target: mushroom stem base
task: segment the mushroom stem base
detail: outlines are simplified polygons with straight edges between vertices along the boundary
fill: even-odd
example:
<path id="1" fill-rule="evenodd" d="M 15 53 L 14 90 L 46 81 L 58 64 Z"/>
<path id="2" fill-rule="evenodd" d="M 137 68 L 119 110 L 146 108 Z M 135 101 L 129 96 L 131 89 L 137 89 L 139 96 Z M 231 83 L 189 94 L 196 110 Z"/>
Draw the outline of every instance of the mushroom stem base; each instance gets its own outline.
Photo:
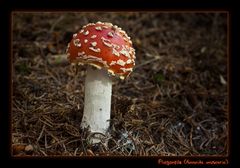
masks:
<path id="1" fill-rule="evenodd" d="M 84 111 L 81 126 L 83 128 L 89 128 L 90 132 L 94 133 L 95 132 L 106 134 L 107 131 L 109 127 L 110 123 L 111 100 L 112 88 L 112 81 L 108 74 L 106 70 L 93 69 L 92 67 L 88 66 L 87 71 L 87 75 L 85 81 L 85 90 L 84 107 Z"/>

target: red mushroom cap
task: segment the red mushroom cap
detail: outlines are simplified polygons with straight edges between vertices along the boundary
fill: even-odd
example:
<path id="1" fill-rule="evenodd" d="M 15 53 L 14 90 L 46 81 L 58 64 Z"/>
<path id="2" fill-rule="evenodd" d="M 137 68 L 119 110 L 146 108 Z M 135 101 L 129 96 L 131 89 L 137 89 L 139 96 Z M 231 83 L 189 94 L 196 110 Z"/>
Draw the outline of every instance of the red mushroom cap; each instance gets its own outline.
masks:
<path id="1" fill-rule="evenodd" d="M 86 25 L 77 33 L 73 34 L 73 38 L 68 45 L 67 51 L 67 55 L 70 62 L 74 63 L 85 64 L 89 64 L 94 66 L 100 69 L 104 68 L 112 75 L 116 75 L 123 79 L 129 75 L 132 71 L 133 67 L 135 64 L 135 51 L 133 47 L 132 48 L 132 43 L 125 31 L 118 27 L 109 23 L 96 22 L 98 23 L 90 23 Z"/>

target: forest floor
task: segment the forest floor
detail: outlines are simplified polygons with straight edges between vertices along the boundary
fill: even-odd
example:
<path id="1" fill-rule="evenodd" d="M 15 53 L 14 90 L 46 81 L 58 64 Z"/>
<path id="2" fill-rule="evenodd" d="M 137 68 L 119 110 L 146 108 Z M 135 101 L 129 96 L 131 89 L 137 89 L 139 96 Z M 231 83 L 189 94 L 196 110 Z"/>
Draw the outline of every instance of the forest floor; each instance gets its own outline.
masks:
<path id="1" fill-rule="evenodd" d="M 53 13 L 49 12 L 33 13 L 15 12 L 12 16 L 12 60 L 13 64 L 12 75 L 13 86 L 12 91 L 11 129 L 12 145 L 12 152 L 14 156 L 51 156 L 55 155 L 66 156 L 83 156 L 87 155 L 110 156 L 114 155 L 123 156 L 178 156 L 215 155 L 222 156 L 228 154 L 228 113 L 228 72 L 227 13 L 194 13 L 140 12 L 85 12 L 75 13 L 63 12 Z M 80 125 L 84 104 L 84 94 L 85 66 L 74 67 L 68 63 L 50 64 L 47 60 L 54 56 L 65 54 L 65 50 L 73 35 L 87 23 L 96 21 L 110 22 L 122 28 L 131 37 L 136 53 L 136 64 L 130 77 L 123 81 L 117 78 L 113 79 L 110 129 L 106 139 L 98 144 L 92 145 L 89 141 L 91 134 L 81 129 Z"/>

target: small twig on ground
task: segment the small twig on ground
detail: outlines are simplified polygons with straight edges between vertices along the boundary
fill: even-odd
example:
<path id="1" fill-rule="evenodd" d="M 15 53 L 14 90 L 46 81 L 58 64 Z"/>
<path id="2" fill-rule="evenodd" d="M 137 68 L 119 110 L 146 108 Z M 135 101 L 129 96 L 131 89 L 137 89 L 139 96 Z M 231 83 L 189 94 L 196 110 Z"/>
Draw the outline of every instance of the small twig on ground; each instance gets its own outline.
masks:
<path id="1" fill-rule="evenodd" d="M 160 59 L 162 59 L 162 56 L 157 55 L 155 56 L 154 57 L 154 58 L 144 62 L 135 66 L 135 70 L 136 69 L 140 67 L 148 64 Z M 149 55 L 148 52 L 147 54 Z"/>
<path id="2" fill-rule="evenodd" d="M 40 133 L 39 137 L 37 138 L 37 142 L 41 139 L 43 132 L 45 128 L 45 124 L 44 124 Z"/>
<path id="3" fill-rule="evenodd" d="M 49 31 L 50 33 L 51 34 L 54 30 L 56 26 L 60 21 L 64 19 L 65 16 L 63 15 L 61 15 L 52 25 Z"/>
<path id="4" fill-rule="evenodd" d="M 193 127 L 191 127 L 189 138 L 190 145 L 192 150 L 194 153 L 198 153 L 195 148 L 193 142 Z"/>

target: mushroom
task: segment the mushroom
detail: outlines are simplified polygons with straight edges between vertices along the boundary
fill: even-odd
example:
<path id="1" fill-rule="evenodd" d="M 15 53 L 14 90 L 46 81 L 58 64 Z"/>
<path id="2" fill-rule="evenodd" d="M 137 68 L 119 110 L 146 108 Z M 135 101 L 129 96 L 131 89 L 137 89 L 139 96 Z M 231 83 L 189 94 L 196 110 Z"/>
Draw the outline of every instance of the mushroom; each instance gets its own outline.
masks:
<path id="1" fill-rule="evenodd" d="M 110 23 L 104 22 L 99 22 L 95 23 L 90 23 L 86 25 L 77 33 L 73 34 L 73 38 L 68 45 L 66 53 L 68 59 L 71 63 L 80 65 L 84 64 L 88 64 L 85 81 L 85 88 L 84 107 L 83 116 L 81 124 L 81 128 L 88 128 L 91 133 L 95 133 L 106 134 L 110 124 L 111 101 L 112 87 L 112 77 L 116 76 L 123 80 L 124 79 L 129 76 L 132 71 L 135 64 L 135 50 L 132 46 L 132 43 L 129 36 L 119 27 Z"/>

